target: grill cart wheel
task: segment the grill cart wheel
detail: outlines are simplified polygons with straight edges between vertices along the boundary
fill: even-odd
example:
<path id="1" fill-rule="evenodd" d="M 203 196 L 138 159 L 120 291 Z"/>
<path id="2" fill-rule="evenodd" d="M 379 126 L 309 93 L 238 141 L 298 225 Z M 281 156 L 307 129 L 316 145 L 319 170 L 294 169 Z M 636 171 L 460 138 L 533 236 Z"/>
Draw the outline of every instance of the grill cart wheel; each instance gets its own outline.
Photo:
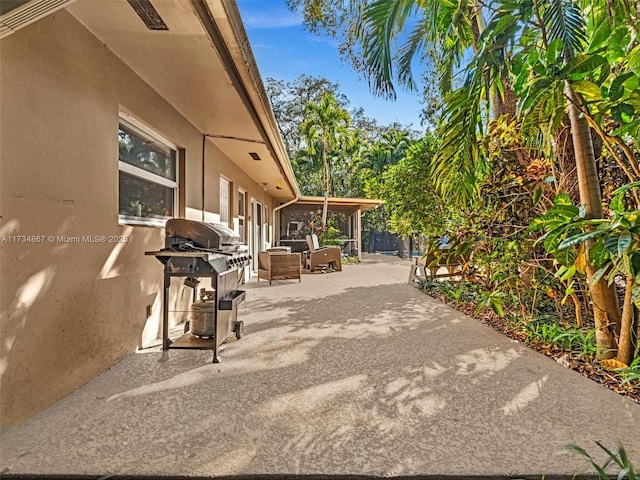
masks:
<path id="1" fill-rule="evenodd" d="M 188 319 L 185 323 L 184 328 L 184 333 L 185 333 L 189 332 L 190 328 L 190 322 Z"/>
<path id="2" fill-rule="evenodd" d="M 236 337 L 238 340 L 242 338 L 244 332 L 243 321 L 237 321 L 234 330 Z"/>

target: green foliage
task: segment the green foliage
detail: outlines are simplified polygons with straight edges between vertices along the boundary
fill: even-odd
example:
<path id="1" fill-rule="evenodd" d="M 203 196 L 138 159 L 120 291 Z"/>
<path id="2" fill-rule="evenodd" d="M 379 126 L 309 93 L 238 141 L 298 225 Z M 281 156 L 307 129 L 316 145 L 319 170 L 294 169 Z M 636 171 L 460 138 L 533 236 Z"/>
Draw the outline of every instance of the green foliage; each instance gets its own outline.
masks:
<path id="1" fill-rule="evenodd" d="M 308 102 L 304 108 L 305 117 L 300 127 L 304 135 L 306 145 L 305 149 L 312 158 L 319 156 L 322 163 L 322 188 L 325 200 L 322 213 L 322 226 L 326 224 L 328 211 L 327 206 L 327 199 L 330 194 L 333 176 L 332 164 L 341 159 L 336 153 L 341 150 L 347 150 L 353 137 L 350 128 L 350 117 L 347 111 L 341 107 L 333 94 L 326 92 L 318 102 Z"/>
<path id="2" fill-rule="evenodd" d="M 456 305 L 463 303 L 477 303 L 481 297 L 481 290 L 478 285 L 470 281 L 453 282 L 449 281 L 434 281 L 427 278 L 420 280 L 419 285 L 420 289 L 430 293 L 439 293 Z"/>
<path id="3" fill-rule="evenodd" d="M 481 291 L 481 298 L 476 309 L 475 314 L 477 314 L 485 308 L 490 308 L 501 318 L 505 316 L 503 305 L 506 293 L 502 291 L 495 291 L 491 292 Z"/>
<path id="4" fill-rule="evenodd" d="M 446 284 L 448 285 L 443 285 L 441 292 L 451 301 L 457 306 L 461 301 L 466 292 L 466 289 L 464 285 Z"/>
<path id="5" fill-rule="evenodd" d="M 568 326 L 554 315 L 541 315 L 529 321 L 522 322 L 522 327 L 525 334 L 525 338 L 528 343 L 535 342 L 558 347 L 575 354 L 579 355 L 588 362 L 593 362 L 599 352 L 598 346 L 596 344 L 596 328 L 577 328 Z"/>
<path id="6" fill-rule="evenodd" d="M 564 331 L 559 334 L 553 339 L 553 343 L 561 346 L 569 350 L 574 353 L 578 353 L 589 362 L 593 361 L 598 353 L 598 349 L 595 336 L 597 329 L 576 328 L 572 328 Z"/>
<path id="7" fill-rule="evenodd" d="M 481 296 L 480 290 L 476 284 L 467 281 L 458 283 L 450 282 L 440 282 L 442 285 L 442 291 L 444 295 L 456 304 L 463 302 L 470 302 L 477 303 Z"/>
<path id="8" fill-rule="evenodd" d="M 526 324 L 525 329 L 527 342 L 536 341 L 552 345 L 557 345 L 559 342 L 559 337 L 566 332 L 558 322 L 556 318 L 547 316 L 541 316 Z"/>
<path id="9" fill-rule="evenodd" d="M 322 107 L 323 95 L 332 92 L 334 102 L 329 110 L 345 112 L 349 104 L 348 100 L 338 89 L 338 85 L 330 82 L 325 78 L 302 75 L 290 83 L 272 79 L 267 79 L 267 90 L 297 178 L 302 194 L 308 196 L 323 196 L 327 190 L 329 195 L 343 197 L 365 197 L 365 181 L 380 178 L 385 170 L 405 157 L 408 148 L 415 141 L 416 133 L 399 125 L 381 126 L 367 117 L 362 109 L 351 110 L 352 121 L 350 127 L 337 129 L 331 137 L 336 141 L 325 142 L 323 150 L 322 134 L 319 130 L 310 128 L 312 121 L 308 120 L 312 107 L 319 113 Z M 389 215 L 384 206 L 365 212 L 363 219 L 363 238 L 367 241 L 369 232 L 389 230 Z M 339 123 L 346 117 L 341 113 Z M 325 108 L 329 103 L 325 98 Z"/>
<path id="10" fill-rule="evenodd" d="M 626 368 L 620 368 L 615 370 L 618 374 L 622 380 L 622 384 L 632 383 L 636 383 L 640 386 L 640 356 L 636 356 L 632 363 Z"/>
<path id="11" fill-rule="evenodd" d="M 407 150 L 406 158 L 382 168 L 373 167 L 384 155 L 381 149 L 371 149 L 365 166 L 366 192 L 387 201 L 375 220 L 381 222 L 386 215 L 395 231 L 406 234 L 416 232 L 440 237 L 446 233 L 461 245 L 470 245 L 469 261 L 474 267 L 471 277 L 480 287 L 478 303 L 502 315 L 514 308 L 535 316 L 541 309 L 562 316 L 568 300 L 578 314 L 584 295 L 586 273 L 593 275 L 589 263 L 597 268 L 592 282 L 604 277 L 610 284 L 620 273 L 634 279 L 632 302 L 640 303 L 640 252 L 639 221 L 640 196 L 634 187 L 640 179 L 638 143 L 640 139 L 640 37 L 634 2 L 602 0 L 561 0 L 466 2 L 391 0 L 357 1 L 352 3 L 360 14 L 349 26 L 345 38 L 361 48 L 360 70 L 369 76 L 374 91 L 393 97 L 395 83 L 412 88 L 411 58 L 426 50 L 439 80 L 442 115 L 434 138 Z M 583 136 L 586 147 L 594 143 L 602 182 L 581 182 L 582 192 L 601 190 L 610 203 L 608 218 L 590 219 L 585 208 L 574 204 L 569 195 L 558 194 L 578 161 L 579 148 L 574 157 L 563 133 L 573 118 L 575 128 L 587 126 L 566 113 L 576 111 L 600 138 L 595 142 Z M 593 333 L 564 330 L 558 341 L 591 355 Z M 290 0 L 299 4 L 335 7 L 334 0 Z M 464 294 L 454 288 L 446 293 L 454 302 Z M 334 7 L 336 26 L 347 10 Z M 551 337 L 554 327 L 548 326 L 543 334 Z M 466 51 L 468 62 L 459 63 Z M 615 189 L 628 182 L 631 186 Z"/>
<path id="12" fill-rule="evenodd" d="M 292 81 L 287 82 L 272 78 L 267 78 L 265 87 L 289 156 L 293 159 L 296 154 L 304 145 L 304 138 L 300 128 L 305 117 L 304 106 L 309 103 L 319 103 L 324 94 L 333 92 L 340 106 L 347 109 L 350 101 L 343 94 L 339 93 L 339 84 L 330 81 L 324 77 L 318 76 L 301 75 Z"/>
<path id="13" fill-rule="evenodd" d="M 563 92 L 568 85 L 579 95 L 582 102 L 576 105 L 597 129 L 598 134 L 606 141 L 620 144 L 621 138 L 633 138 L 637 149 L 640 127 L 640 70 L 636 63 L 637 53 L 635 47 L 638 37 L 638 28 L 626 6 L 627 2 L 571 2 L 559 0 L 548 0 L 538 5 L 544 19 L 543 30 L 546 34 L 542 42 L 526 44 L 522 52 L 523 60 L 513 72 L 517 89 L 522 89 L 519 106 L 524 118 L 522 130 L 533 139 L 544 139 L 545 149 L 549 152 L 552 136 L 561 125 L 565 101 Z M 640 173 L 637 168 L 633 170 L 633 159 L 627 154 L 617 158 L 618 162 L 628 167 L 631 175 L 627 180 L 634 181 Z"/>
<path id="14" fill-rule="evenodd" d="M 323 77 L 302 75 L 289 82 L 268 78 L 266 82 L 266 89 L 302 194 L 309 196 L 323 196 L 325 185 L 325 177 L 322 150 L 317 143 L 307 141 L 302 126 L 309 114 L 304 107 L 310 104 L 320 105 L 324 94 L 330 93 L 335 100 L 338 108 L 349 112 L 351 119 L 351 125 L 342 141 L 327 152 L 327 160 L 331 167 L 330 189 L 331 195 L 349 197 L 364 196 L 364 179 L 381 173 L 386 164 L 393 164 L 398 160 L 417 133 L 396 124 L 387 126 L 378 125 L 376 121 L 367 117 L 363 109 L 359 108 L 349 110 L 349 101 L 339 89 L 339 85 Z"/>
<path id="15" fill-rule="evenodd" d="M 591 282 L 596 282 L 605 275 L 611 283 L 617 274 L 621 274 L 635 279 L 633 300 L 636 306 L 640 306 L 640 210 L 625 208 L 624 195 L 632 189 L 639 187 L 640 183 L 633 183 L 625 186 L 615 191 L 610 206 L 611 215 L 609 219 L 586 220 L 584 209 L 573 206 L 566 195 L 558 195 L 554 200 L 554 207 L 550 208 L 547 213 L 533 220 L 530 228 L 535 231 L 544 229 L 546 233 L 541 239 L 545 248 L 564 268 L 559 271 L 559 275 L 563 275 L 563 280 L 567 280 L 578 271 L 583 271 L 587 259 L 581 246 L 587 241 L 592 242 L 588 252 L 588 261 L 598 269 L 592 278 Z"/>
<path id="16" fill-rule="evenodd" d="M 346 236 L 341 234 L 339 229 L 335 227 L 335 219 L 329 218 L 325 227 L 317 229 L 318 239 L 320 246 L 335 245 L 341 246 L 344 245 L 344 241 L 346 238 Z M 317 219 L 317 225 L 320 225 L 320 219 Z"/>
<path id="17" fill-rule="evenodd" d="M 360 263 L 360 259 L 358 256 L 354 256 L 350 255 L 349 256 L 343 257 L 341 261 L 346 264 L 358 264 Z"/>
<path id="18" fill-rule="evenodd" d="M 487 171 L 487 152 L 477 146 L 487 124 L 487 114 L 491 110 L 498 114 L 502 111 L 512 116 L 519 115 L 525 144 L 549 156 L 553 154 L 554 136 L 562 126 L 567 104 L 565 89 L 569 86 L 585 100 L 576 106 L 598 127 L 598 132 L 607 142 L 607 148 L 612 152 L 611 143 L 620 145 L 623 138 L 635 138 L 637 142 L 640 125 L 639 94 L 640 49 L 636 46 L 638 38 L 637 24 L 627 2 L 548 0 L 528 2 L 497 1 L 485 9 L 477 2 L 428 2 L 381 0 L 366 5 L 362 14 L 363 20 L 352 41 L 361 43 L 367 72 L 371 78 L 373 91 L 393 96 L 395 79 L 402 85 L 413 86 L 409 59 L 428 47 L 434 50 L 435 70 L 442 75 L 441 95 L 444 100 L 443 119 L 439 134 L 443 140 L 435 158 L 432 183 L 435 187 L 467 204 L 478 197 L 478 184 Z M 454 90 L 450 80 L 463 52 L 473 46 L 475 53 L 459 74 L 464 81 Z M 629 175 L 640 177 L 640 169 L 628 153 L 614 156 Z M 509 93 L 519 99 L 517 111 L 505 108 Z M 487 18 L 487 26 L 483 31 L 474 23 L 481 14 Z M 413 30 L 402 32 L 411 23 Z"/>
<path id="19" fill-rule="evenodd" d="M 585 459 L 595 471 L 599 480 L 609 480 L 613 477 L 607 471 L 610 465 L 616 465 L 617 469 L 616 476 L 617 480 L 637 480 L 638 475 L 628 457 L 626 451 L 623 446 L 618 446 L 616 453 L 599 442 L 595 441 L 599 448 L 606 454 L 606 458 L 605 462 L 601 464 L 589 453 L 584 449 L 574 444 L 568 446 L 569 449 L 583 456 Z"/>
<path id="20" fill-rule="evenodd" d="M 427 134 L 423 139 L 407 148 L 405 157 L 386 167 L 380 176 L 371 175 L 365 182 L 365 190 L 368 196 L 383 199 L 389 218 L 389 224 L 392 231 L 405 235 L 415 232 L 419 232 L 424 234 L 442 236 L 456 219 L 455 211 L 438 195 L 430 184 L 429 163 L 434 153 L 437 143 L 435 137 Z"/>
<path id="21" fill-rule="evenodd" d="M 478 75 L 470 75 L 464 86 L 448 94 L 445 98 L 446 105 L 443 114 L 443 124 L 439 131 L 443 138 L 442 143 L 434 159 L 433 172 L 436 185 L 444 195 L 451 195 L 456 194 L 460 204 L 468 205 L 478 198 L 478 185 L 479 179 L 487 167 L 486 159 L 480 150 L 480 136 L 476 129 L 484 122 L 481 116 L 481 106 L 476 99 L 482 96 L 482 82 Z"/>

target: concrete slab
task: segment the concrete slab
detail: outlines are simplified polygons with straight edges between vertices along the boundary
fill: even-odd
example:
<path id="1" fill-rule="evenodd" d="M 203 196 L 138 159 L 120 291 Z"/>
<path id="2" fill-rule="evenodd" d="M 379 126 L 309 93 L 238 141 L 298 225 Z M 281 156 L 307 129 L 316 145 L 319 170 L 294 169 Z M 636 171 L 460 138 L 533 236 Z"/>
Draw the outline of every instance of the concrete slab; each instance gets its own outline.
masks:
<path id="1" fill-rule="evenodd" d="M 573 442 L 597 454 L 596 439 L 612 447 L 622 442 L 635 464 L 640 465 L 640 405 L 622 397 L 408 286 L 409 261 L 371 254 L 359 265 L 344 265 L 342 272 L 303 275 L 302 281 L 253 282 L 247 285 L 247 300 L 240 306 L 239 316 L 245 323 L 245 337 L 226 345 L 222 364 L 211 364 L 211 352 L 171 350 L 169 362 L 158 363 L 159 351 L 132 353 L 97 378 L 20 427 L 0 432 L 1 469 L 6 474 L 107 474 L 212 476 L 263 474 L 345 474 L 382 476 L 435 475 L 571 474 L 588 470 L 585 460 L 565 448 Z"/>

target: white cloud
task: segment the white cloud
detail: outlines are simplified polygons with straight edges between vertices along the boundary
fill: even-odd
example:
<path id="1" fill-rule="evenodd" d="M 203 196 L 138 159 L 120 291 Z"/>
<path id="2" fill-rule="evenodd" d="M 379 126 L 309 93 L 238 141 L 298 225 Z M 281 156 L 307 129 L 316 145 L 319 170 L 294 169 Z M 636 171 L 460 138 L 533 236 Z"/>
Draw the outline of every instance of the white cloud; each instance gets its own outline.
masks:
<path id="1" fill-rule="evenodd" d="M 331 47 L 337 50 L 340 46 L 340 42 L 336 39 L 331 37 L 325 36 L 319 37 L 321 36 L 312 35 L 310 34 L 306 36 L 307 40 L 313 43 L 317 43 L 329 45 Z"/>
<path id="2" fill-rule="evenodd" d="M 260 49 L 270 51 L 278 51 L 281 49 L 280 48 L 274 45 L 270 45 L 265 43 L 254 43 L 256 44 L 251 44 L 252 49 L 257 50 L 255 49 Z"/>
<path id="3" fill-rule="evenodd" d="M 243 15 L 244 24 L 246 29 L 275 29 L 299 26 L 302 24 L 302 19 L 299 14 L 288 12 L 281 14 L 276 13 L 272 14 L 268 14 L 267 12 L 262 12 L 259 14 L 247 14 Z"/>

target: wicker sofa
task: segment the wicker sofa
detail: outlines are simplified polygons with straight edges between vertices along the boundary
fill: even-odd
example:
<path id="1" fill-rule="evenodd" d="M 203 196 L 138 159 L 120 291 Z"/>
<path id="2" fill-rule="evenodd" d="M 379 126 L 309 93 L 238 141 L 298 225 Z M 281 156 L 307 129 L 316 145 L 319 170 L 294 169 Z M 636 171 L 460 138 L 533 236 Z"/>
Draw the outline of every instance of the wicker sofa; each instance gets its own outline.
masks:
<path id="1" fill-rule="evenodd" d="M 270 285 L 273 280 L 296 279 L 301 280 L 301 253 L 269 252 L 258 252 L 258 280 L 263 279 L 268 280 Z"/>

